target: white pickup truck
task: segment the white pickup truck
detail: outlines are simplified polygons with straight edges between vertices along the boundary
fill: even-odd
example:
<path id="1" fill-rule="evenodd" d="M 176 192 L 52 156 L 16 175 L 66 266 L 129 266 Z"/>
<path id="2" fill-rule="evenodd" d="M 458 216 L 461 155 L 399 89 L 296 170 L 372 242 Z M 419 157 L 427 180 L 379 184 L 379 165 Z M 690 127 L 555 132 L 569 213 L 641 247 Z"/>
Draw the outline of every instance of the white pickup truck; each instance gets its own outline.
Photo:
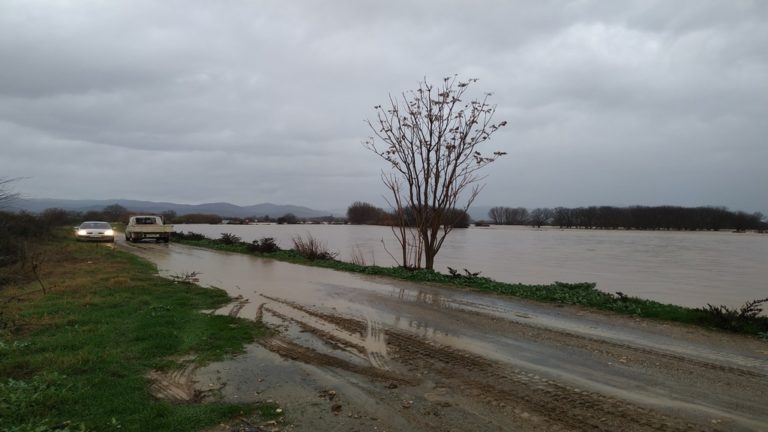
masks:
<path id="1" fill-rule="evenodd" d="M 130 217 L 129 222 L 125 229 L 125 237 L 127 241 L 133 242 L 137 242 L 143 239 L 153 239 L 157 241 L 169 242 L 171 234 L 173 231 L 173 225 L 164 225 L 161 217 L 148 215 L 149 216 L 134 216 Z"/>

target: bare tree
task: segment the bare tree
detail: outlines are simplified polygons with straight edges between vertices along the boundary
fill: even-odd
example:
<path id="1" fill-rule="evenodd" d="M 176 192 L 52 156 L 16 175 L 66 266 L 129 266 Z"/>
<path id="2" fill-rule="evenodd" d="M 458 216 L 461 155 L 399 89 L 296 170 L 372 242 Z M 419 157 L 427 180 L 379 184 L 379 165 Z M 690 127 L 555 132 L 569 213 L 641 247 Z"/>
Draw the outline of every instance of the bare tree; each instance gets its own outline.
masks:
<path id="1" fill-rule="evenodd" d="M 503 225 L 507 224 L 505 212 L 505 207 L 494 207 L 489 210 L 488 215 L 492 223 L 499 225 Z"/>
<path id="2" fill-rule="evenodd" d="M 453 224 L 446 222 L 452 209 L 467 210 L 481 190 L 479 170 L 506 153 L 496 152 L 486 157 L 476 149 L 507 122 L 492 123 L 496 107 L 487 103 L 488 93 L 481 99 L 462 100 L 469 86 L 478 80 L 459 81 L 455 76 L 444 78 L 438 86 L 422 81 L 417 89 L 395 97 L 390 95 L 387 107 L 376 106 L 376 120 L 367 122 L 375 135 L 364 142 L 365 146 L 390 164 L 394 172 L 382 176 L 383 182 L 392 194 L 395 214 L 403 216 L 406 210 L 412 212 L 413 224 L 406 229 L 403 217 L 398 217 L 399 229 L 394 230 L 403 251 L 403 266 L 420 268 L 422 254 L 425 268 L 433 270 L 435 258 L 449 232 L 453 229 Z M 418 258 L 408 262 L 405 258 L 412 245 L 419 249 Z"/>
<path id="3" fill-rule="evenodd" d="M 551 209 L 545 208 L 536 208 L 530 212 L 529 221 L 532 226 L 539 228 L 543 225 L 549 224 L 554 217 L 554 213 Z"/>

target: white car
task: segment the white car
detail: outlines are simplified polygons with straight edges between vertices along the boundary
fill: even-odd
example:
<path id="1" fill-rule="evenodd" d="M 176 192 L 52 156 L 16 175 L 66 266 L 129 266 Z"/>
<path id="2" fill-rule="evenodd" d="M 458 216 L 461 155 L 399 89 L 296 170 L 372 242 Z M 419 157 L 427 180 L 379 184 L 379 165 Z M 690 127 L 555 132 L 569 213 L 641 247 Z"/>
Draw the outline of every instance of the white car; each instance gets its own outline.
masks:
<path id="1" fill-rule="evenodd" d="M 76 229 L 75 233 L 77 241 L 84 240 L 107 241 L 114 242 L 114 231 L 108 222 L 98 221 L 87 221 L 80 224 Z"/>

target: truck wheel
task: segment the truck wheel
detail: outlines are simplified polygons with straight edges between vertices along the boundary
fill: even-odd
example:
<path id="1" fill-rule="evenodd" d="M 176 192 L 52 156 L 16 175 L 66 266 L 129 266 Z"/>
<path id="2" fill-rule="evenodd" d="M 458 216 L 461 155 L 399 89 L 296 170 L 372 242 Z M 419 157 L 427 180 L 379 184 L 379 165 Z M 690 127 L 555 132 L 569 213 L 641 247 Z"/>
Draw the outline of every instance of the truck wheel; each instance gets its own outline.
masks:
<path id="1" fill-rule="evenodd" d="M 128 242 L 132 241 L 131 240 L 130 235 L 127 233 L 125 233 L 124 236 L 125 236 L 125 240 Z"/>
<path id="2" fill-rule="evenodd" d="M 165 243 L 169 243 L 170 238 L 169 237 L 165 237 L 161 240 Z"/>

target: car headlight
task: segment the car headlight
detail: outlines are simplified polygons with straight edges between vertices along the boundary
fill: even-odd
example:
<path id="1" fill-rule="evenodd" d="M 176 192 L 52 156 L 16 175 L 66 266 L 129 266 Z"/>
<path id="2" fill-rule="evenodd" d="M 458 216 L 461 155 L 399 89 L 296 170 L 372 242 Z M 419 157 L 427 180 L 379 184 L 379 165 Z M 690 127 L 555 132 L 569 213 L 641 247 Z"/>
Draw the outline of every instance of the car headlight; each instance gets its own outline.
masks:
<path id="1" fill-rule="evenodd" d="M 86 230 L 82 229 L 80 229 L 77 231 L 77 235 L 87 235 L 87 234 Z"/>
<path id="2" fill-rule="evenodd" d="M 111 229 L 109 229 L 105 231 L 104 235 L 108 236 L 112 236 L 114 235 L 114 231 Z"/>

